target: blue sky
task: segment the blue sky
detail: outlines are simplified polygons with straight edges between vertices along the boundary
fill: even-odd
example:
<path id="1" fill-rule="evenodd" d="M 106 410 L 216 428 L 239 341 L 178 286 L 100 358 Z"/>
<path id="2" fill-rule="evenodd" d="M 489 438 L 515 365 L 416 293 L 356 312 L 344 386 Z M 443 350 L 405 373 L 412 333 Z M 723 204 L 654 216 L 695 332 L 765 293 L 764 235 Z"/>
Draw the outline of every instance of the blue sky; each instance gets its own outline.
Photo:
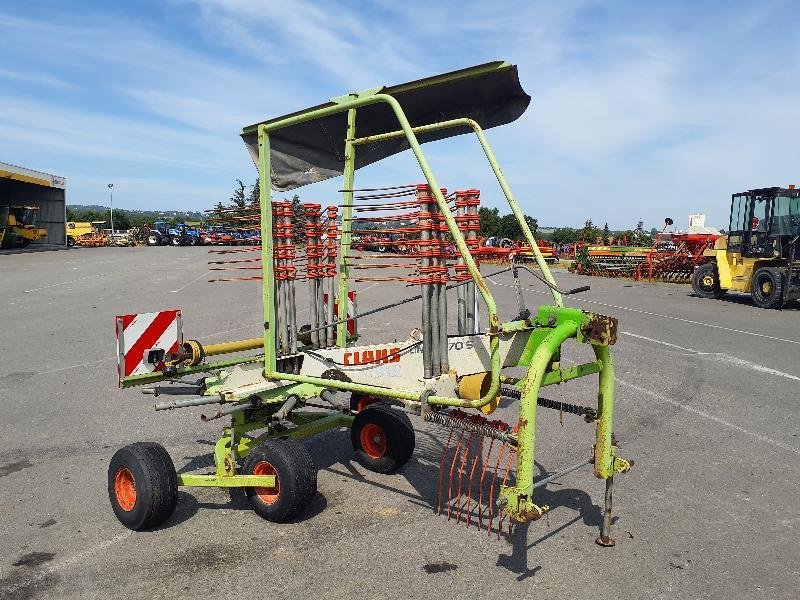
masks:
<path id="1" fill-rule="evenodd" d="M 348 91 L 402 82 L 499 58 L 518 64 L 523 86 L 534 99 L 529 111 L 516 123 L 490 131 L 488 136 L 525 211 L 545 225 L 580 225 L 587 217 L 615 228 L 632 227 L 641 217 L 648 227 L 659 227 L 666 215 L 683 225 L 689 212 L 706 212 L 712 225 L 725 226 L 730 193 L 754 187 L 800 183 L 797 160 L 800 94 L 800 12 L 795 2 L 595 2 L 341 1 L 176 0 L 161 2 L 27 2 L 0 0 L 0 160 L 67 176 L 70 204 L 108 204 L 108 183 L 113 181 L 115 206 L 146 209 L 204 209 L 230 197 L 236 177 L 252 184 L 257 174 L 238 135 L 244 125 L 322 102 Z M 480 187 L 484 204 L 501 206 L 501 195 L 472 139 L 462 137 L 425 147 L 440 183 L 451 188 Z M 360 171 L 358 184 L 403 184 L 422 180 L 410 156 L 401 155 Z M 337 181 L 298 189 L 304 201 L 333 203 Z"/>

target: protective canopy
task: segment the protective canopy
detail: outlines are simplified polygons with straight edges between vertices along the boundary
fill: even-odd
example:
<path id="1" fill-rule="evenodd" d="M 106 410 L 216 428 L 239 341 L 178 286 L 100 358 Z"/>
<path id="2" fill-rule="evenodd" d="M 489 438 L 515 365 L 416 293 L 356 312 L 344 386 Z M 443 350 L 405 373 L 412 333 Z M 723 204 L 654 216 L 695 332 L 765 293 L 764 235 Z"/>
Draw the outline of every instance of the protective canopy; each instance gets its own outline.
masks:
<path id="1" fill-rule="evenodd" d="M 484 130 L 512 122 L 525 112 L 531 99 L 521 87 L 516 66 L 497 61 L 404 84 L 362 92 L 357 95 L 388 94 L 398 100 L 412 127 L 464 117 L 475 120 Z M 341 175 L 344 169 L 344 148 L 347 129 L 347 110 L 308 121 L 280 127 L 280 121 L 336 105 L 335 100 L 324 104 L 264 122 L 269 129 L 272 189 L 286 191 Z M 356 114 L 356 136 L 362 137 L 385 133 L 401 129 L 392 108 L 386 102 L 359 107 Z M 409 145 L 404 136 L 383 141 L 359 144 L 355 153 L 357 169 L 408 149 Z M 424 143 L 472 132 L 467 126 L 417 134 L 419 142 Z M 254 162 L 258 160 L 257 123 L 244 129 L 242 136 Z"/>

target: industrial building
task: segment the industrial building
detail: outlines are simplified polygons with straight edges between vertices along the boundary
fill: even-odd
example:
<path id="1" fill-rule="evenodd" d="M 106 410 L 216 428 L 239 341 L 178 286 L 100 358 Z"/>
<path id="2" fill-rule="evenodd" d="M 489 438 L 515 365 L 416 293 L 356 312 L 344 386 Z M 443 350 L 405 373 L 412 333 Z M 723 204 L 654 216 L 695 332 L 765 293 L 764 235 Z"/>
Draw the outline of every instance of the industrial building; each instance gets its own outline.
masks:
<path id="1" fill-rule="evenodd" d="M 65 225 L 66 215 L 65 211 L 66 181 L 63 177 L 6 163 L 0 161 L 0 216 L 8 212 L 5 207 L 35 207 L 39 210 L 28 211 L 37 228 L 44 228 L 47 234 L 44 238 L 31 241 L 31 246 L 42 247 L 48 246 L 57 247 L 64 247 L 66 243 Z M 0 223 L 1 228 L 6 223 Z"/>

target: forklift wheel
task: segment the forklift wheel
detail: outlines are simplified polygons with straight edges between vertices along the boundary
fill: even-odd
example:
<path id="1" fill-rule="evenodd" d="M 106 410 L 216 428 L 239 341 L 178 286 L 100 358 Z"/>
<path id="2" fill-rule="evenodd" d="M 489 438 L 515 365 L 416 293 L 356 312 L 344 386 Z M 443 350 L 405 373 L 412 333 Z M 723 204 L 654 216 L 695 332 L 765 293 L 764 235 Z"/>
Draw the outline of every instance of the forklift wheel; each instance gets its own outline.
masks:
<path id="1" fill-rule="evenodd" d="M 117 451 L 110 462 L 108 473 L 108 488 L 109 498 L 115 515 L 125 527 L 138 531 L 154 527 L 164 522 L 173 512 L 177 503 L 177 476 L 171 457 L 160 444 L 139 442 L 129 445 Z"/>
<path id="2" fill-rule="evenodd" d="M 782 303 L 784 279 L 784 275 L 781 270 L 773 267 L 762 267 L 754 273 L 752 281 L 751 294 L 754 302 L 758 307 L 769 309 L 780 308 Z"/>
<path id="3" fill-rule="evenodd" d="M 286 522 L 296 517 L 309 505 L 317 491 L 317 470 L 310 455 L 304 446 L 291 439 L 276 439 L 265 441 L 251 451 L 244 464 L 244 473 L 256 475 L 274 475 L 276 479 L 275 487 L 269 488 L 246 487 L 245 491 L 255 512 L 264 519 L 274 522 Z"/>
<path id="4" fill-rule="evenodd" d="M 359 464 L 372 471 L 385 474 L 397 471 L 411 458 L 415 444 L 415 434 L 408 415 L 392 408 L 387 404 L 375 403 L 360 411 L 354 419 L 351 430 L 351 441 Z"/>
<path id="5" fill-rule="evenodd" d="M 713 263 L 705 263 L 696 268 L 692 277 L 692 287 L 695 293 L 704 298 L 711 298 L 718 299 L 725 295 L 725 290 L 720 288 L 719 276 L 716 267 Z"/>

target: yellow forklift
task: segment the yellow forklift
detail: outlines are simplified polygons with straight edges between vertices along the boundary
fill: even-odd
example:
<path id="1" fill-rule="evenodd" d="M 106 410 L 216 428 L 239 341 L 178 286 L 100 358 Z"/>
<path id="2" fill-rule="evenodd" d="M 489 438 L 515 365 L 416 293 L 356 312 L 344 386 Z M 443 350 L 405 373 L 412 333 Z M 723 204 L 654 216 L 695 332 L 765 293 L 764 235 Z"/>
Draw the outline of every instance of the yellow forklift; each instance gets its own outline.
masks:
<path id="1" fill-rule="evenodd" d="M 732 195 L 729 233 L 719 238 L 713 248 L 704 252 L 707 261 L 696 267 L 692 280 L 693 289 L 699 296 L 707 298 L 720 298 L 728 291 L 750 294 L 755 304 L 762 308 L 781 308 L 787 301 L 800 298 L 800 191 L 792 185 L 787 188 L 772 187 L 752 190 Z"/>
<path id="2" fill-rule="evenodd" d="M 35 222 L 39 207 L 29 206 L 0 206 L 0 248 L 26 247 L 33 241 L 38 241 L 47 237 L 47 231 L 43 228 L 36 227 Z"/>

